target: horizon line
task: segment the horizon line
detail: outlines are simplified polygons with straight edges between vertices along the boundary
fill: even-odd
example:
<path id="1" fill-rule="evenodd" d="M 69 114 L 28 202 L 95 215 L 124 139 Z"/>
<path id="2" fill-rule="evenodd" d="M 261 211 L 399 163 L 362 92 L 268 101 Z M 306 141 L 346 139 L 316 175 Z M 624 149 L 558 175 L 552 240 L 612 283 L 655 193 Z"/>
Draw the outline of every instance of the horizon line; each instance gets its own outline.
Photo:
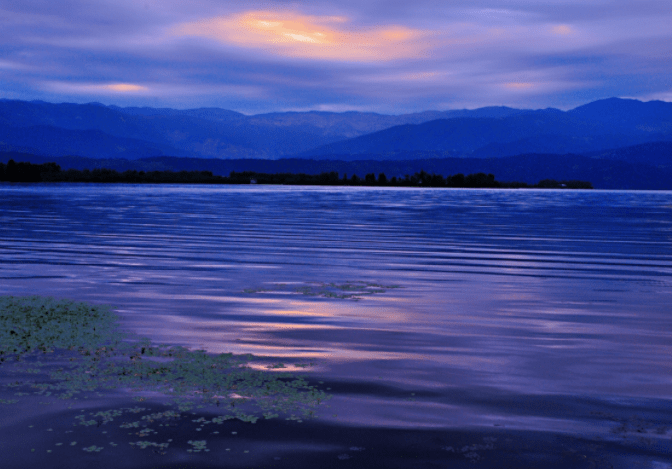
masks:
<path id="1" fill-rule="evenodd" d="M 634 101 L 642 103 L 658 102 L 665 103 L 672 103 L 672 101 L 667 101 L 659 99 L 653 99 L 646 101 L 642 99 L 630 97 L 623 97 L 611 96 L 613 97 L 603 98 L 587 102 L 578 106 L 564 110 L 560 108 L 551 107 L 541 108 L 519 108 L 503 105 L 490 105 L 472 108 L 432 109 L 427 109 L 420 111 L 408 112 L 397 114 L 390 114 L 372 111 L 353 110 L 337 111 L 332 111 L 317 109 L 295 110 L 297 109 L 271 111 L 254 114 L 250 114 L 232 109 L 217 107 L 189 107 L 185 108 L 167 107 L 137 106 L 121 106 L 114 104 L 106 104 L 96 101 L 81 103 L 66 101 L 59 102 L 47 101 L 40 99 L 30 100 L 6 98 L 0 98 L 0 101 L 10 101 L 32 103 L 44 103 L 56 105 L 63 104 L 77 105 L 81 106 L 92 105 L 109 108 L 132 109 L 163 109 L 177 111 L 187 111 L 209 109 L 214 109 L 234 112 L 246 117 L 251 117 L 272 114 L 287 114 L 291 113 L 302 114 L 312 113 L 337 114 L 357 113 L 362 114 L 374 114 L 386 116 L 400 116 L 418 114 L 430 112 L 473 111 L 491 108 L 503 108 L 524 111 L 533 111 L 556 110 L 563 112 L 567 112 L 592 103 L 611 100 Z"/>

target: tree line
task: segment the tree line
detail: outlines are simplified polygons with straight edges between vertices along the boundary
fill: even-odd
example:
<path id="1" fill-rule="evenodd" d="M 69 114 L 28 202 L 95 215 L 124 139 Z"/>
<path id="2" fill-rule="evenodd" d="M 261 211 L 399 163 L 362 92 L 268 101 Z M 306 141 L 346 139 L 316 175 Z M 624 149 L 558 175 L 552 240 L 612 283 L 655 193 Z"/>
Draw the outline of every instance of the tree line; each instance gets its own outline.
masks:
<path id="1" fill-rule="evenodd" d="M 460 173 L 447 176 L 426 173 L 424 170 L 411 175 L 388 177 L 382 172 L 377 177 L 374 173 L 366 174 L 363 179 L 354 174 L 349 177 L 345 173 L 341 178 L 336 171 L 322 173 L 317 175 L 286 173 L 267 174 L 249 171 L 239 172 L 232 171 L 228 177 L 215 175 L 210 171 L 143 171 L 129 170 L 122 172 L 109 169 L 78 170 L 74 169 L 62 170 L 57 163 L 34 164 L 10 160 L 7 164 L 0 163 L 0 181 L 17 182 L 83 182 L 106 183 L 158 183 L 253 184 L 316 185 L 355 186 L 429 187 L 476 188 L 549 188 L 592 189 L 591 183 L 583 181 L 556 181 L 548 178 L 535 185 L 517 182 L 497 182 L 493 174 L 478 173 L 466 175 Z"/>

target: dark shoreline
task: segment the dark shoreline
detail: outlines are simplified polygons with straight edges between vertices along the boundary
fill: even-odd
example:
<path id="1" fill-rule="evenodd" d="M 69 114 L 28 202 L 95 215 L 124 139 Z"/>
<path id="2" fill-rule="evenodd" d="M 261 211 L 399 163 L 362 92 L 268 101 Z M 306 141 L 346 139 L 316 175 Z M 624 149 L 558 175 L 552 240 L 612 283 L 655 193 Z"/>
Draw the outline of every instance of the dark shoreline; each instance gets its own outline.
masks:
<path id="1" fill-rule="evenodd" d="M 250 171 L 237 172 L 232 171 L 228 177 L 215 175 L 210 171 L 146 171 L 127 170 L 122 173 L 115 170 L 103 168 L 79 170 L 71 169 L 64 171 L 54 162 L 39 164 L 9 160 L 7 165 L 0 163 L 0 181 L 32 183 L 37 182 L 137 183 L 225 184 L 298 185 L 342 186 L 395 187 L 468 188 L 500 188 L 593 189 L 592 183 L 585 181 L 558 181 L 551 179 L 545 179 L 534 185 L 520 182 L 501 182 L 496 180 L 494 174 L 477 173 L 465 175 L 461 173 L 445 176 L 427 173 L 423 170 L 412 175 L 406 175 L 402 178 L 393 177 L 389 179 L 383 172 L 377 176 L 373 173 L 366 174 L 364 178 L 354 175 L 349 178 L 344 174 L 341 178 L 336 171 L 322 173 L 318 175 L 283 173 L 268 174 Z"/>

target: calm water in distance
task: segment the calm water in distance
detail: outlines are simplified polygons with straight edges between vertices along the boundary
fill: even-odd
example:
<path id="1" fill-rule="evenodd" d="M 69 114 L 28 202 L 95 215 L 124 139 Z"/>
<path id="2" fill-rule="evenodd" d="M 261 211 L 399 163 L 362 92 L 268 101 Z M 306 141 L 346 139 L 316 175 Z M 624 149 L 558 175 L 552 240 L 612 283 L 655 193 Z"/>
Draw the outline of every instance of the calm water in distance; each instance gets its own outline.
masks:
<path id="1" fill-rule="evenodd" d="M 0 184 L 0 294 L 20 295 L 39 294 L 115 305 L 127 328 L 160 343 L 173 343 L 215 352 L 251 353 L 289 364 L 310 359 L 317 364 L 306 376 L 347 386 L 331 401 L 339 422 L 356 425 L 397 427 L 495 425 L 523 428 L 587 431 L 597 423 L 587 418 L 587 409 L 622 402 L 670 411 L 672 377 L 672 192 L 404 189 L 335 187 L 36 184 Z M 401 286 L 357 301 L 292 294 L 292 288 L 349 280 Z M 272 291 L 248 293 L 243 290 L 262 288 Z"/>

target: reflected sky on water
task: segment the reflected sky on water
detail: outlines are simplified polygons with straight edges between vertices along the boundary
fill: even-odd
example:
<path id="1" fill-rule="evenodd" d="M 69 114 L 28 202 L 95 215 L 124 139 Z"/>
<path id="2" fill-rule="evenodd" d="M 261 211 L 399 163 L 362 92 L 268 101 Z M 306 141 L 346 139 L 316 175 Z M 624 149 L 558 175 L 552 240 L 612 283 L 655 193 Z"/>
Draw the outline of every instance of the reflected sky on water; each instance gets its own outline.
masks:
<path id="1" fill-rule="evenodd" d="M 115 305 L 125 327 L 159 343 L 175 343 L 216 353 L 229 352 L 269 356 L 269 362 L 313 359 L 317 365 L 306 373 L 355 385 L 385 386 L 399 390 L 399 395 L 345 393 L 333 401 L 357 424 L 401 426 L 479 424 L 522 415 L 510 405 L 484 407 L 482 396 L 504 396 L 514 403 L 515 396 L 556 395 L 603 399 L 670 399 L 672 385 L 672 192 L 399 189 L 337 187 L 36 184 L 0 184 L 0 294 L 40 294 Z M 368 282 L 386 290 L 356 299 L 305 295 L 320 292 L 327 283 Z M 543 415 L 528 416 L 527 427 L 548 425 Z M 421 402 L 406 403 L 412 391 Z M 563 416 L 548 410 L 556 422 Z"/>

